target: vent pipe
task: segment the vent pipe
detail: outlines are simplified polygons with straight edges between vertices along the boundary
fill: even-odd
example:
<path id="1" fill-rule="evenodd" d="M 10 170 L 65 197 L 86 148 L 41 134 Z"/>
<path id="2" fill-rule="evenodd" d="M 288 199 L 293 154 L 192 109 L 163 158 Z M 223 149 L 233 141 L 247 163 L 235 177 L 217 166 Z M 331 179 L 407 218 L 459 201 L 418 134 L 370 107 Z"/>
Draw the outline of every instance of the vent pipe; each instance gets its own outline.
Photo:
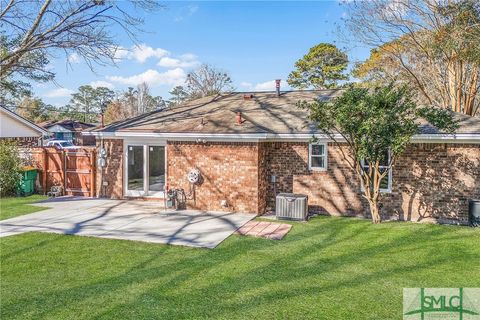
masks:
<path id="1" fill-rule="evenodd" d="M 281 79 L 276 79 L 275 81 L 276 91 L 277 97 L 281 96 L 280 95 L 280 87 Z"/>

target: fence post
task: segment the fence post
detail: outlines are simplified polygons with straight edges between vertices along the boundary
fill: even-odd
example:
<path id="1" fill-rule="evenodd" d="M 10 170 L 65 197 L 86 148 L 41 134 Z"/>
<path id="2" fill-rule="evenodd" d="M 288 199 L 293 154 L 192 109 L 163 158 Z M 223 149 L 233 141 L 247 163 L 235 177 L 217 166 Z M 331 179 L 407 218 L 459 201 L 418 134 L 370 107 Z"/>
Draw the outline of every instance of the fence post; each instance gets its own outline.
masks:
<path id="1" fill-rule="evenodd" d="M 48 166 L 48 160 L 49 162 L 47 150 L 45 147 L 42 148 L 43 152 L 43 174 L 42 179 L 43 191 L 44 195 L 46 195 L 48 191 L 47 190 L 47 184 Z"/>
<path id="2" fill-rule="evenodd" d="M 96 160 L 95 156 L 96 156 L 95 150 L 91 150 L 90 153 L 90 167 L 91 173 L 90 177 L 91 181 L 91 186 L 90 195 L 92 198 L 95 197 L 96 185 Z"/>
<path id="3" fill-rule="evenodd" d="M 67 152 L 66 150 L 62 150 L 61 152 L 63 155 L 63 168 L 62 172 L 63 176 L 63 185 L 64 195 L 66 195 L 67 191 L 66 192 L 67 186 L 67 171 L 66 173 L 67 167 Z"/>

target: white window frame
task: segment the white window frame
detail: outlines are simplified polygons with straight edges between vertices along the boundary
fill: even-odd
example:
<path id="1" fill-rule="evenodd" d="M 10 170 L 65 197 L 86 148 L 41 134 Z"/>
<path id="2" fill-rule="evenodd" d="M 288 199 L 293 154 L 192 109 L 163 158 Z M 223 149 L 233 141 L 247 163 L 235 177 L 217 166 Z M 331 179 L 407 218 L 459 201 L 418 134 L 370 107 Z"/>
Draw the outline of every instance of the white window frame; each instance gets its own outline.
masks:
<path id="1" fill-rule="evenodd" d="M 310 143 L 309 145 L 308 160 L 308 166 L 310 171 L 326 171 L 328 167 L 328 143 L 324 142 L 319 142 L 321 143 Z M 323 157 L 324 159 L 324 166 L 322 167 L 313 167 L 312 164 L 312 157 Z M 323 145 L 324 149 L 324 155 L 313 155 L 312 152 L 312 146 L 315 145 Z"/>
<path id="2" fill-rule="evenodd" d="M 123 178 L 124 196 L 129 197 L 142 197 L 163 198 L 165 195 L 165 191 L 150 191 L 149 188 L 149 147 L 154 146 L 163 146 L 165 151 L 165 183 L 167 183 L 167 147 L 166 143 L 158 142 L 160 143 L 143 143 L 135 141 L 124 141 L 124 166 Z M 143 174 L 144 178 L 143 185 L 143 190 L 128 190 L 128 146 L 143 146 Z"/>
<path id="3" fill-rule="evenodd" d="M 380 188 L 380 192 L 383 193 L 390 193 L 392 192 L 393 176 L 392 174 L 393 168 L 391 167 L 388 172 L 388 175 L 386 176 L 388 179 L 388 186 L 385 190 L 385 188 Z M 361 165 L 363 169 L 365 167 L 365 163 L 363 158 L 361 161 Z M 389 150 L 388 155 L 388 162 L 390 162 L 391 158 L 391 153 Z M 362 185 L 361 183 L 361 187 L 362 193 L 364 190 L 363 183 Z M 386 168 L 389 166 L 378 166 L 381 168 Z"/>

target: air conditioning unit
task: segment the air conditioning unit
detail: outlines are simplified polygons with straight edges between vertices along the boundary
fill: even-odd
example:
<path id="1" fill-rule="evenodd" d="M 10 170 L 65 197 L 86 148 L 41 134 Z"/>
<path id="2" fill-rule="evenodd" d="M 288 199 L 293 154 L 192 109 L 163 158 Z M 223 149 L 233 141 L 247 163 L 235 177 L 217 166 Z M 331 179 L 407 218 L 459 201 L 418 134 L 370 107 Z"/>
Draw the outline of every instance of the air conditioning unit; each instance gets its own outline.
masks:
<path id="1" fill-rule="evenodd" d="M 281 193 L 276 196 L 276 219 L 298 220 L 305 221 L 308 215 L 308 196 L 301 194 Z"/>

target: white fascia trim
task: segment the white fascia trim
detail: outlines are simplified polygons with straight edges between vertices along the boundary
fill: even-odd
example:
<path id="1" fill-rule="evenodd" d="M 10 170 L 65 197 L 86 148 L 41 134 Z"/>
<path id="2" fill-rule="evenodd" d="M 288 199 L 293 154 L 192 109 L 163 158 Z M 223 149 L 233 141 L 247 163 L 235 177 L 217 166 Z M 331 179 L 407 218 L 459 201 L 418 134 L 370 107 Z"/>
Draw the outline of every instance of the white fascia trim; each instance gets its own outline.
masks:
<path id="1" fill-rule="evenodd" d="M 210 134 L 188 133 L 164 133 L 142 132 L 84 132 L 83 135 L 91 135 L 99 137 L 108 138 L 128 138 L 132 137 L 155 138 L 162 138 L 174 141 L 176 140 L 180 141 L 189 140 L 206 139 L 220 141 L 225 141 L 223 140 L 232 141 L 255 141 L 262 140 L 266 139 L 266 134 Z"/>
<path id="2" fill-rule="evenodd" d="M 480 144 L 480 134 L 458 133 L 460 134 L 417 134 L 412 137 L 412 142 L 417 143 L 469 143 Z"/>
<path id="3" fill-rule="evenodd" d="M 226 134 L 200 133 L 166 133 L 144 132 L 82 132 L 82 135 L 95 136 L 105 138 L 122 138 L 133 137 L 156 138 L 162 138 L 174 141 L 179 141 L 203 139 L 207 139 L 213 141 L 269 141 L 288 140 L 309 141 L 314 137 L 321 141 L 330 141 L 330 138 L 325 134 L 315 134 L 307 133 L 297 134 L 293 133 L 277 134 L 268 133 Z M 412 143 L 480 143 L 480 134 L 464 134 L 420 134 L 412 136 Z M 341 134 L 336 134 L 334 139 L 342 140 Z"/>
<path id="4" fill-rule="evenodd" d="M 100 132 L 82 132 L 82 135 L 113 138 L 136 137 L 147 137 L 166 138 L 174 140 L 205 138 L 217 140 L 239 140 L 243 141 L 248 140 L 266 140 L 287 139 L 310 140 L 314 135 L 317 139 L 324 140 L 329 139 L 327 135 L 323 134 L 289 134 L 254 133 L 224 134 L 202 133 L 164 133 L 142 132 Z M 341 138 L 339 134 L 337 138 Z"/>

